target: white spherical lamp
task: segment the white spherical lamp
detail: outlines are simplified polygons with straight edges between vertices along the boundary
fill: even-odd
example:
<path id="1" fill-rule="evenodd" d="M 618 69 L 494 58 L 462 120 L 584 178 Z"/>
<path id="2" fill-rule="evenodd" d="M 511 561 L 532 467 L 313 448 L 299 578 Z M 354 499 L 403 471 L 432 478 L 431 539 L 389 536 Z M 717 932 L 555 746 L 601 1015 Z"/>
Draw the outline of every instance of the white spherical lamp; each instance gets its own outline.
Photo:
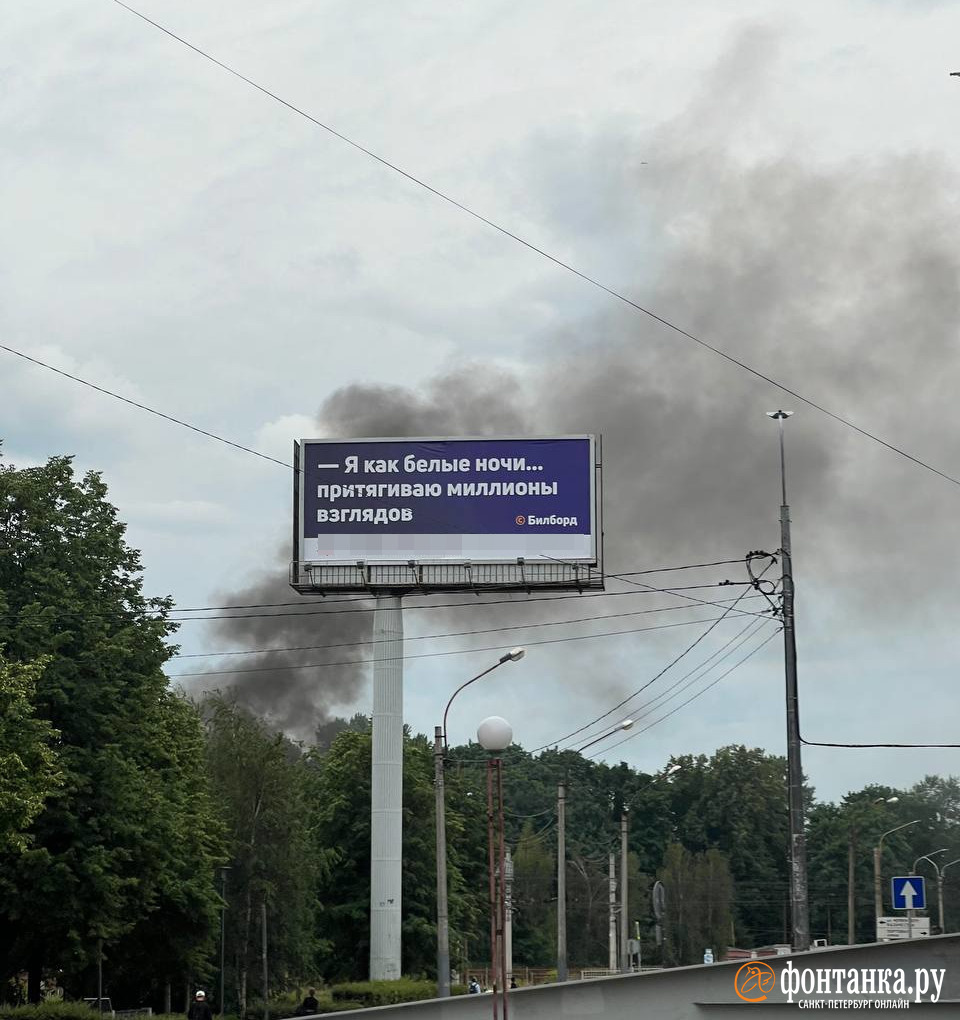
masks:
<path id="1" fill-rule="evenodd" d="M 485 750 L 495 752 L 504 750 L 511 744 L 513 735 L 512 728 L 506 720 L 498 716 L 492 716 L 483 720 L 478 727 L 477 734 L 478 741 Z"/>

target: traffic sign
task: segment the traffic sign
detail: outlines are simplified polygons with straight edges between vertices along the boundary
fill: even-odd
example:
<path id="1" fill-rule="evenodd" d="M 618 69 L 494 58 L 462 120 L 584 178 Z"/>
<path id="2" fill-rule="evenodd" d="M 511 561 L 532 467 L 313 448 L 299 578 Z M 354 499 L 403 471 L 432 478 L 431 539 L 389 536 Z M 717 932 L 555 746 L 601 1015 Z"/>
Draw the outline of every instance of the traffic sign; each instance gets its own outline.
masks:
<path id="1" fill-rule="evenodd" d="M 876 922 L 877 942 L 885 942 L 930 936 L 930 917 L 924 917 L 880 916 Z"/>
<path id="2" fill-rule="evenodd" d="M 901 910 L 918 909 L 924 909 L 926 905 L 925 898 L 925 885 L 923 877 L 914 875 L 910 876 L 900 876 L 891 878 L 891 900 L 893 909 Z"/>

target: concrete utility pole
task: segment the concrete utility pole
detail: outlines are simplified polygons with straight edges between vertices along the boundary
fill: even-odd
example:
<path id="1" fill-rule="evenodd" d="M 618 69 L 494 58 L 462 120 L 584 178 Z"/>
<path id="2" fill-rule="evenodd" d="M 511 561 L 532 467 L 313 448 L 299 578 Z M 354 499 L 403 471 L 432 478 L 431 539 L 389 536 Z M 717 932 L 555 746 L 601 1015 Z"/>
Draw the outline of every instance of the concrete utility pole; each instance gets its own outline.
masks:
<path id="1" fill-rule="evenodd" d="M 625 806 L 621 815 L 620 828 L 621 850 L 620 848 L 621 866 L 620 895 L 620 972 L 627 973 L 630 969 L 628 933 L 628 810 Z"/>
<path id="2" fill-rule="evenodd" d="M 505 925 L 505 973 L 504 984 L 507 989 L 512 988 L 513 968 L 512 935 L 512 921 L 513 909 L 512 902 L 514 869 L 510 849 L 506 848 L 505 856 L 504 897 Z"/>
<path id="3" fill-rule="evenodd" d="M 616 901 L 616 888 L 615 853 L 609 853 L 609 862 L 608 892 L 609 912 L 608 949 L 608 969 L 616 972 L 618 959 L 617 948 Z"/>
<path id="4" fill-rule="evenodd" d="M 263 1020 L 269 1020 L 269 995 L 268 972 L 267 915 L 267 910 L 266 903 L 264 900 L 261 905 L 262 939 L 262 969 L 263 991 Z"/>
<path id="5" fill-rule="evenodd" d="M 557 852 L 557 981 L 563 982 L 568 980 L 567 957 L 566 902 L 565 820 L 565 785 L 561 782 L 558 787 L 557 813 L 558 827 Z"/>
<path id="6" fill-rule="evenodd" d="M 401 977 L 402 804 L 403 770 L 403 659 L 403 628 L 401 598 L 395 595 L 377 595 L 373 622 L 374 664 L 373 679 L 371 825 L 370 980 L 395 980 Z"/>
<path id="7" fill-rule="evenodd" d="M 848 835 L 848 928 L 847 945 L 855 945 L 855 860 L 857 836 L 857 829 L 851 828 Z"/>
<path id="8" fill-rule="evenodd" d="M 940 900 L 940 934 L 946 934 L 944 911 L 943 910 L 942 891 L 941 889 Z M 956 864 L 960 863 L 960 857 L 943 865 L 941 869 L 941 879 L 948 868 Z"/>
<path id="9" fill-rule="evenodd" d="M 782 502 L 780 509 L 783 621 L 786 693 L 789 827 L 790 891 L 792 923 L 792 944 L 795 951 L 805 951 L 810 947 L 808 889 L 805 837 L 805 818 L 802 783 L 801 744 L 799 721 L 793 579 L 789 505 L 786 498 L 784 442 L 783 422 L 792 412 L 778 410 L 767 415 L 778 422 L 779 430 Z"/>
<path id="10" fill-rule="evenodd" d="M 444 758 L 445 753 L 442 727 L 436 725 L 434 750 L 435 784 L 436 874 L 437 915 L 437 943 L 438 998 L 450 997 L 450 971 L 449 922 L 447 888 L 447 865 L 445 821 Z"/>

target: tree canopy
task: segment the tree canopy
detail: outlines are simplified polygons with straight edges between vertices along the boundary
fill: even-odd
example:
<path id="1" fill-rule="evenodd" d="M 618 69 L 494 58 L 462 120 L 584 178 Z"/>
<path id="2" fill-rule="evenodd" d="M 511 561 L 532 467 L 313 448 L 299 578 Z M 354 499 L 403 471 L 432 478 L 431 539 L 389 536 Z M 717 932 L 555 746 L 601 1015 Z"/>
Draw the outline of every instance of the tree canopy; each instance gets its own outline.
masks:
<path id="1" fill-rule="evenodd" d="M 93 966 L 102 952 L 107 990 L 130 1005 L 162 1003 L 192 980 L 216 989 L 222 947 L 227 1008 L 243 1011 L 264 991 L 258 962 L 264 917 L 274 986 L 296 988 L 317 980 L 366 978 L 369 948 L 371 726 L 363 714 L 322 722 L 311 745 L 296 744 L 224 693 L 193 701 L 169 687 L 163 666 L 174 652 L 170 599 L 144 595 L 142 567 L 98 473 L 77 476 L 68 457 L 34 467 L 0 466 L 0 972 L 28 971 L 34 999 L 45 971 L 56 970 L 75 995 L 93 994 Z M 627 819 L 630 930 L 639 929 L 645 962 L 698 963 L 704 950 L 782 942 L 789 937 L 786 772 L 783 758 L 741 745 L 671 758 L 676 774 L 646 774 L 623 763 L 608 764 L 556 749 L 531 754 L 515 744 L 505 752 L 506 839 L 514 862 L 514 959 L 519 967 L 554 964 L 557 915 L 556 805 L 559 783 L 566 791 L 568 958 L 571 968 L 607 965 L 610 853 L 619 854 L 621 816 Z M 834 803 L 818 803 L 809 789 L 807 837 L 812 935 L 836 943 L 847 938 L 848 862 L 853 861 L 853 937 L 873 938 L 872 850 L 884 833 L 883 876 L 906 870 L 920 854 L 947 847 L 943 862 L 960 858 L 960 781 L 932 775 L 906 791 L 871 785 Z M 445 778 L 451 956 L 458 969 L 489 962 L 485 754 L 473 743 L 448 749 Z M 433 752 L 427 737 L 407 732 L 404 738 L 402 964 L 405 974 L 434 976 L 436 955 Z M 667 892 L 662 945 L 656 943 L 649 889 L 658 877 Z M 947 926 L 960 919 L 960 891 L 949 883 L 944 891 Z"/>

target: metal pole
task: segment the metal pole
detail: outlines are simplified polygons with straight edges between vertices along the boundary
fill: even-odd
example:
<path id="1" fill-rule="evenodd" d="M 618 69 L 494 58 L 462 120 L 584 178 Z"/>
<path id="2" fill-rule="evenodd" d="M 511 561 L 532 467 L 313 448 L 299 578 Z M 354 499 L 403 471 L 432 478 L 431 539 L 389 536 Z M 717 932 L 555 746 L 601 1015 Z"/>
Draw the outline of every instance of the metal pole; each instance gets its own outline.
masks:
<path id="1" fill-rule="evenodd" d="M 261 905 L 262 949 L 263 1013 L 263 1020 L 269 1020 L 269 1000 L 268 967 L 267 928 L 267 910 L 266 903 L 264 900 Z"/>
<path id="2" fill-rule="evenodd" d="M 495 759 L 490 758 L 487 765 L 487 803 L 488 825 L 488 859 L 490 922 L 490 957 L 494 988 L 492 998 L 493 1020 L 498 1020 L 497 969 L 498 954 L 497 949 L 497 908 L 494 816 L 494 777 Z"/>
<path id="3" fill-rule="evenodd" d="M 373 624 L 374 659 L 373 682 L 371 809 L 370 978 L 374 980 L 395 980 L 401 978 L 402 811 L 403 747 L 402 690 L 403 686 L 403 622 L 400 596 L 377 595 Z"/>
<path id="4" fill-rule="evenodd" d="M 882 896 L 881 873 L 881 849 L 879 845 L 873 848 L 874 890 L 874 898 L 875 920 L 878 925 L 879 920 L 882 915 Z"/>
<path id="5" fill-rule="evenodd" d="M 882 881 L 881 877 L 882 863 L 882 851 L 884 840 L 887 836 L 920 822 L 920 819 L 915 819 L 897 826 L 881 834 L 874 850 L 874 888 L 875 910 L 877 922 L 882 915 Z"/>
<path id="6" fill-rule="evenodd" d="M 444 753 L 442 727 L 436 726 L 435 731 L 434 758 L 435 770 L 436 856 L 437 934 L 437 997 L 442 998 L 450 996 L 450 961 L 449 936 L 447 861 L 445 822 Z"/>
<path id="7" fill-rule="evenodd" d="M 98 1011 L 102 1016 L 103 1006 L 103 991 L 102 974 L 103 952 L 103 941 L 100 937 L 97 942 L 98 958 Z"/>
<path id="8" fill-rule="evenodd" d="M 945 864 L 941 870 L 941 876 L 945 873 L 948 868 L 960 862 L 960 858 L 958 858 Z M 941 920 L 941 928 L 942 926 L 941 934 L 945 934 L 945 928 L 943 928 L 944 919 L 942 915 Z"/>
<path id="9" fill-rule="evenodd" d="M 620 962 L 620 972 L 627 973 L 630 969 L 628 937 L 628 812 L 625 807 L 621 815 L 620 828 L 621 856 L 620 901 L 620 944 L 619 948 Z"/>
<path id="10" fill-rule="evenodd" d="M 939 934 L 943 934 L 945 930 L 944 925 L 944 905 L 942 879 L 942 870 L 937 866 L 937 887 L 938 903 L 939 925 Z"/>
<path id="11" fill-rule="evenodd" d="M 849 831 L 848 854 L 848 945 L 855 945 L 855 856 L 856 832 L 852 827 Z"/>
<path id="12" fill-rule="evenodd" d="M 498 846 L 499 868 L 499 920 L 500 948 L 499 971 L 501 979 L 502 1012 L 503 1020 L 508 1020 L 508 978 L 506 958 L 505 932 L 506 924 L 506 897 L 505 893 L 506 877 L 505 836 L 503 790 L 503 766 L 502 759 L 497 758 L 497 769 Z"/>
<path id="13" fill-rule="evenodd" d="M 221 866 L 221 897 L 222 901 L 221 912 L 220 949 L 219 1002 L 219 1015 L 223 1017 L 225 1010 L 225 921 L 226 899 L 226 872 L 231 869 Z"/>
<path id="14" fill-rule="evenodd" d="M 508 990 L 512 987 L 513 971 L 512 922 L 513 905 L 512 907 L 514 868 L 510 849 L 508 846 L 506 850 L 505 876 L 505 989 Z"/>
<path id="15" fill-rule="evenodd" d="M 792 562 L 789 506 L 786 499 L 784 441 L 783 422 L 790 413 L 780 410 L 770 415 L 778 421 L 779 431 L 782 500 L 780 513 L 784 649 L 785 659 L 789 819 L 790 843 L 790 882 L 793 948 L 798 951 L 808 950 L 810 942 L 807 869 L 804 825 L 805 825 L 799 720 L 794 602 L 795 595 Z"/>
<path id="16" fill-rule="evenodd" d="M 557 982 L 568 981 L 567 958 L 566 900 L 565 819 L 565 784 L 559 783 L 558 790 L 557 815 L 558 819 L 557 870 Z"/>
<path id="17" fill-rule="evenodd" d="M 608 968 L 611 972 L 617 970 L 617 938 L 616 915 L 616 888 L 615 865 L 615 854 L 609 853 L 608 880 Z"/>

